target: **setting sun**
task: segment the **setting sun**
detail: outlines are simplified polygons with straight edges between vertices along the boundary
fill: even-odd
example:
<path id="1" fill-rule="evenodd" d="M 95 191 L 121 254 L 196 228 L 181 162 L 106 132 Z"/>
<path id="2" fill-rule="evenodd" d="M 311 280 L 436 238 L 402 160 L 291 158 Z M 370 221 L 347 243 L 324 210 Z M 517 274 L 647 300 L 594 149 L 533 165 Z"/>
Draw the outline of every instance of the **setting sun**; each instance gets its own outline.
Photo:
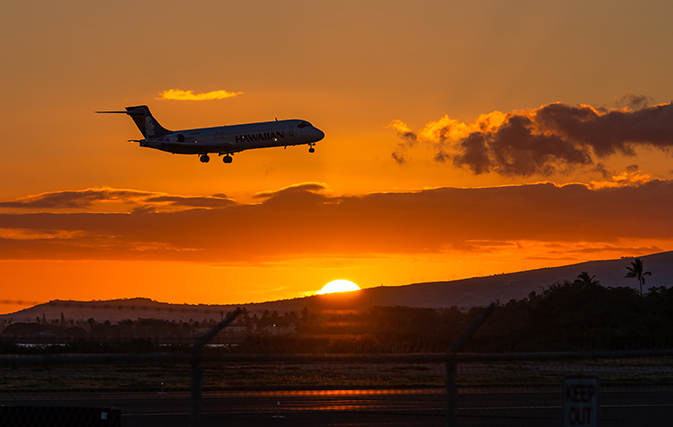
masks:
<path id="1" fill-rule="evenodd" d="M 360 289 L 356 284 L 350 281 L 346 280 L 334 280 L 323 287 L 317 294 L 321 295 L 322 294 L 341 292 L 346 292 L 355 291 Z"/>
<path id="2" fill-rule="evenodd" d="M 673 83 L 666 72 L 673 60 L 660 54 L 670 48 L 673 31 L 668 23 L 673 3 L 663 0 L 608 7 L 609 2 L 539 2 L 524 15 L 496 0 L 477 2 L 427 1 L 422 8 L 410 2 L 371 1 L 353 17 L 349 3 L 316 1 L 306 8 L 288 8 L 284 2 L 265 2 L 262 14 L 257 2 L 202 2 L 197 9 L 190 2 L 135 1 L 132 16 L 126 2 L 41 2 L 3 1 L 0 22 L 7 37 L 0 37 L 0 51 L 11 66 L 0 69 L 3 97 L 21 102 L 0 102 L 3 136 L 18 143 L 4 145 L 0 169 L 0 197 L 0 316 L 54 300 L 90 301 L 144 297 L 164 303 L 231 304 L 261 303 L 329 293 L 315 298 L 333 305 L 351 299 L 369 300 L 370 288 L 457 280 L 673 251 L 673 172 L 669 154 L 673 146 Z M 159 79 L 144 46 L 119 35 L 119 28 L 149 14 L 159 22 L 174 22 L 185 15 L 200 23 L 198 31 L 156 32 L 152 26 L 133 26 L 133 40 L 151 40 L 152 57 L 168 58 L 179 66 L 164 67 Z M 235 124 L 269 122 L 286 130 L 236 133 Z M 295 139 L 313 127 L 327 134 L 313 146 Z M 615 60 L 626 47 L 637 47 L 637 59 L 629 68 Z M 357 280 L 365 286 L 362 293 L 330 283 L 335 278 Z M 186 53 L 209 60 L 206 67 L 192 67 L 178 60 Z M 226 40 L 229 55 L 213 55 L 210 40 Z M 284 147 L 239 151 L 244 145 L 275 142 Z M 229 145 L 206 157 L 210 138 Z M 281 54 L 301 44 L 313 55 Z M 301 118 L 303 123 L 285 127 L 281 121 Z M 602 36 L 611 28 L 620 28 L 618 37 Z M 39 154 L 27 155 L 24 147 L 39 147 Z M 91 55 L 105 45 L 105 59 Z M 603 79 L 587 79 L 587 68 Z M 557 280 L 573 279 L 581 270 Z M 446 16 L 461 16 L 446 25 Z M 223 15 L 236 17 L 221 25 Z M 120 111 L 116 116 L 95 111 Z M 301 27 L 278 23 L 303 22 Z"/>

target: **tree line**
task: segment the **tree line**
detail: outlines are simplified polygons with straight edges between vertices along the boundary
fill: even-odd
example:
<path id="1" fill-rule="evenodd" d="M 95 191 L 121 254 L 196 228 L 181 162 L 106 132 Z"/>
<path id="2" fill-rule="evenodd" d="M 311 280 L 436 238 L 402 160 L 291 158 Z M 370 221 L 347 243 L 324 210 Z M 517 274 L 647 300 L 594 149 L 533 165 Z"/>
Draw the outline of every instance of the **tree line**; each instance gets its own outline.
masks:
<path id="1" fill-rule="evenodd" d="M 497 304 L 494 311 L 463 351 L 477 352 L 565 351 L 669 347 L 673 341 L 673 288 L 653 287 L 643 294 L 642 288 L 647 275 L 640 260 L 635 260 L 628 269 L 627 277 L 634 277 L 641 286 L 640 291 L 626 287 L 605 287 L 587 272 L 580 273 L 575 280 L 554 283 L 539 294 L 533 291 L 527 297 Z M 227 344 L 208 351 L 254 353 L 388 353 L 445 352 L 450 345 L 481 312 L 481 307 L 462 312 L 456 307 L 438 309 L 400 306 L 376 306 L 365 309 L 322 312 L 305 309 L 282 313 L 266 310 L 259 314 L 243 310 L 234 323 L 219 334 L 215 342 Z M 7 326 L 0 337 L 3 352 L 11 351 L 12 338 L 50 334 L 58 339 L 68 337 L 63 351 L 81 348 L 81 342 L 136 342 L 136 346 L 126 345 L 116 347 L 140 351 L 165 350 L 160 344 L 168 343 L 177 344 L 172 350 L 179 351 L 182 345 L 186 348 L 198 337 L 217 324 L 214 320 L 182 322 L 152 319 L 127 320 L 114 324 L 89 320 L 78 325 L 68 324 L 18 323 Z M 115 346 L 107 346 L 104 351 L 114 351 Z"/>
<path id="2" fill-rule="evenodd" d="M 669 347 L 673 344 L 673 288 L 653 287 L 643 294 L 634 289 L 626 287 L 605 287 L 586 272 L 582 272 L 575 280 L 552 284 L 540 294 L 532 291 L 527 298 L 512 301 L 498 307 L 469 345 L 473 351 L 546 351 L 634 349 L 646 348 Z"/>

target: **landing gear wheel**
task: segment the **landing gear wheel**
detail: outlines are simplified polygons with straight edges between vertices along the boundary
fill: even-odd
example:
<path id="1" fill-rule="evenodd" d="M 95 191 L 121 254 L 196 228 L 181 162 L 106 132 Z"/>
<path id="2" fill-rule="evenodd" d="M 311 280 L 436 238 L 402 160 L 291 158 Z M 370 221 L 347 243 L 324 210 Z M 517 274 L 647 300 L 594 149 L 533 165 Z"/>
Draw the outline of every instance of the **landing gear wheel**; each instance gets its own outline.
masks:
<path id="1" fill-rule="evenodd" d="M 308 153 L 314 153 L 315 151 L 315 149 L 311 146 L 308 151 L 310 152 Z"/>
<path id="2" fill-rule="evenodd" d="M 223 162 L 228 164 L 231 163 L 232 163 L 233 159 L 230 155 L 225 155 L 227 156 L 223 157 Z"/>
<path id="3" fill-rule="evenodd" d="M 204 154 L 200 156 L 200 161 L 203 163 L 208 163 L 210 159 L 210 157 L 206 154 Z"/>

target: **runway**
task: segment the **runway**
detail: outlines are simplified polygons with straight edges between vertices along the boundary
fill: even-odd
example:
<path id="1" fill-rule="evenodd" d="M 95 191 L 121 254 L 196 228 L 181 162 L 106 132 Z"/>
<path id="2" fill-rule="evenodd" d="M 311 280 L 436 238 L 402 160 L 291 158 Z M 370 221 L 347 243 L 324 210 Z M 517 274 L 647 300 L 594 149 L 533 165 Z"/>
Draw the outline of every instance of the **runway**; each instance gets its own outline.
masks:
<path id="1" fill-rule="evenodd" d="M 442 389 L 416 389 L 412 390 L 331 390 L 246 392 L 205 392 L 202 401 L 203 426 L 410 426 L 445 426 L 446 400 Z M 0 394 L 0 405 L 69 406 L 106 406 L 119 408 L 122 414 L 121 423 L 122 427 L 183 427 L 188 425 L 191 404 L 189 392 L 172 392 L 164 393 L 56 393 Z M 472 426 L 561 426 L 561 390 L 554 388 L 500 388 L 459 390 L 458 417 L 459 425 Z M 601 389 L 599 414 L 600 426 L 669 426 L 673 415 L 673 389 L 661 387 L 605 389 Z"/>

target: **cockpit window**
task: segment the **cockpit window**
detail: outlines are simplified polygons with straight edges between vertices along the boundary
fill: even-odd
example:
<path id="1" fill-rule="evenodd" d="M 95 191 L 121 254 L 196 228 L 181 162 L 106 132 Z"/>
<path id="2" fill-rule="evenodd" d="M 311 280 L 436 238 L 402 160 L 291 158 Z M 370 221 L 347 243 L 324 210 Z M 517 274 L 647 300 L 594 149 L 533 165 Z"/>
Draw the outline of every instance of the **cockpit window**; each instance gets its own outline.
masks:
<path id="1" fill-rule="evenodd" d="M 304 121 L 297 125 L 298 128 L 311 127 L 313 126 L 309 123 L 310 122 Z"/>

